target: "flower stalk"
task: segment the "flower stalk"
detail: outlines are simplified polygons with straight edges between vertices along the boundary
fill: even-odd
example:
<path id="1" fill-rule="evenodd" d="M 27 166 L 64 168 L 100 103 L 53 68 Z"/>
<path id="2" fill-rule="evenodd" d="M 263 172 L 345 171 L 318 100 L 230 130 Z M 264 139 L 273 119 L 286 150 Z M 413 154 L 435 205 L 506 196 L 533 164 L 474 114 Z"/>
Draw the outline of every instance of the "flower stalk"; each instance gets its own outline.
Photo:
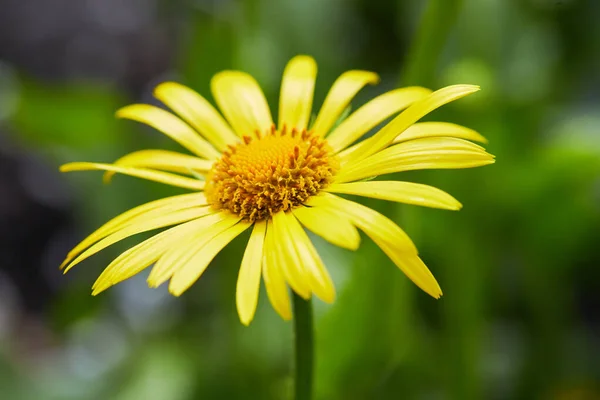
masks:
<path id="1" fill-rule="evenodd" d="M 439 59 L 447 43 L 449 34 L 455 24 L 462 6 L 463 0 L 429 0 L 425 9 L 420 23 L 409 51 L 405 67 L 401 74 L 401 85 L 422 85 L 429 87 L 435 79 L 436 70 L 439 65 Z"/>
<path id="2" fill-rule="evenodd" d="M 311 300 L 305 300 L 294 292 L 293 298 L 294 316 L 295 358 L 295 366 L 294 396 L 294 400 L 312 400 L 314 368 L 314 334 L 312 304 Z"/>

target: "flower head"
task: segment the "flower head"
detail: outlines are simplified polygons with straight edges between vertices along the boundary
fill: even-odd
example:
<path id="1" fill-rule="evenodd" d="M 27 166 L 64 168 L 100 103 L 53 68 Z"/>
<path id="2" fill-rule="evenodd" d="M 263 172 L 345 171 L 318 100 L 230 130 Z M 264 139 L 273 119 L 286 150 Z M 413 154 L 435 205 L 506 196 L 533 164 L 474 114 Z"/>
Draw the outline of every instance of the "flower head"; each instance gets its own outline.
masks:
<path id="1" fill-rule="evenodd" d="M 335 299 L 334 285 L 305 228 L 336 245 L 353 250 L 360 245 L 359 229 L 369 236 L 412 281 L 433 297 L 438 298 L 443 294 L 436 280 L 421 260 L 413 243 L 400 227 L 380 213 L 337 194 L 348 194 L 432 207 L 455 210 L 462 205 L 448 194 L 431 186 L 407 182 L 366 179 L 401 171 L 438 168 L 468 168 L 494 163 L 494 158 L 473 141 L 485 142 L 484 138 L 471 129 L 444 122 L 416 122 L 437 107 L 477 91 L 478 87 L 470 85 L 455 85 L 433 92 L 420 86 L 396 89 L 379 96 L 362 106 L 338 124 L 340 117 L 358 90 L 379 80 L 373 72 L 353 70 L 342 74 L 332 86 L 313 124 L 309 125 L 317 67 L 313 58 L 298 55 L 288 63 L 283 74 L 277 127 L 273 122 L 266 100 L 257 82 L 248 74 L 237 71 L 224 71 L 214 76 L 211 82 L 212 93 L 224 117 L 201 95 L 184 86 L 170 82 L 160 84 L 153 94 L 175 113 L 152 106 L 140 104 L 127 106 L 117 112 L 117 116 L 145 123 L 166 134 L 190 151 L 193 155 L 161 150 L 142 150 L 127 155 L 110 164 L 90 163 L 70 163 L 61 167 L 61 171 L 104 170 L 107 182 L 115 172 L 189 189 L 191 193 L 160 199 L 129 210 L 100 227 L 71 251 L 62 265 L 66 271 L 97 252 L 125 238 L 142 232 L 164 229 L 159 233 L 124 252 L 107 267 L 94 284 L 93 294 L 97 294 L 153 265 L 147 282 L 153 288 L 169 280 L 169 291 L 178 297 L 199 278 L 216 255 L 230 242 L 245 230 L 252 229 L 240 267 L 236 293 L 237 306 L 241 321 L 248 325 L 254 316 L 262 275 L 271 304 L 284 319 L 291 319 L 288 286 L 305 299 L 314 294 L 328 303 Z M 399 114 L 372 136 L 361 141 L 364 135 L 386 119 Z"/>

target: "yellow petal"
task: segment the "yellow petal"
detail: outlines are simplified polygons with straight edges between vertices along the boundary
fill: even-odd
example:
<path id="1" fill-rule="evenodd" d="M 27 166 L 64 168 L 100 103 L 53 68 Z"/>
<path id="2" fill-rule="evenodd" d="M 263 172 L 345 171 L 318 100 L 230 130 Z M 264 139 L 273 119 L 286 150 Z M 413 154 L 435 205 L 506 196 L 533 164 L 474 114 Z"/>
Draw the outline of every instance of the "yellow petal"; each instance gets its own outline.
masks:
<path id="1" fill-rule="evenodd" d="M 350 194 L 417 205 L 452 210 L 459 210 L 462 206 L 456 199 L 447 193 L 441 190 L 431 186 L 409 182 L 391 181 L 368 181 L 366 182 L 357 182 L 338 184 L 332 184 L 324 190 L 328 192 Z"/>
<path id="2" fill-rule="evenodd" d="M 390 91 L 375 98 L 364 105 L 354 112 L 327 136 L 327 140 L 335 152 L 340 151 L 348 146 L 386 119 L 417 101 L 432 93 L 429 89 L 418 87 L 407 87 Z"/>
<path id="3" fill-rule="evenodd" d="M 325 207 L 332 211 L 348 218 L 354 224 L 370 236 L 369 232 L 377 232 L 377 236 L 386 237 L 394 241 L 395 245 L 404 252 L 417 254 L 417 250 L 412 241 L 404 231 L 391 220 L 385 216 L 370 208 L 360 204 L 331 194 L 323 193 L 320 195 L 311 197 L 307 203 L 311 206 L 320 207 Z"/>
<path id="4" fill-rule="evenodd" d="M 270 111 L 265 97 L 260 87 L 254 78 L 246 73 L 238 71 L 223 71 L 215 75 L 211 81 L 211 89 L 214 97 L 221 110 L 235 131 L 239 136 L 253 136 L 256 131 L 263 133 L 272 127 L 273 123 Z"/>
<path id="5" fill-rule="evenodd" d="M 331 194 L 325 194 L 311 198 L 310 202 L 318 206 L 328 207 L 333 210 L 344 215 L 349 218 L 374 241 L 409 278 L 423 290 L 435 298 L 439 298 L 442 294 L 440 287 L 431 273 L 418 257 L 417 251 L 412 242 L 400 227 L 383 215 L 367 207 Z"/>
<path id="6" fill-rule="evenodd" d="M 178 270 L 174 274 L 170 281 L 169 288 L 170 293 L 176 296 L 179 296 L 197 281 L 217 254 L 228 244 L 240 234 L 251 226 L 251 223 L 242 221 L 220 233 L 207 242 L 189 261 Z"/>
<path id="7" fill-rule="evenodd" d="M 292 239 L 304 268 L 308 276 L 311 289 L 314 294 L 322 300 L 328 303 L 332 303 L 335 299 L 335 288 L 330 276 L 313 244 L 299 222 L 292 213 L 285 214 L 286 224 L 289 228 Z"/>
<path id="8" fill-rule="evenodd" d="M 335 123 L 343 111 L 349 104 L 354 97 L 365 85 L 378 83 L 379 79 L 378 75 L 372 72 L 356 70 L 352 70 L 344 73 L 336 80 L 330 90 L 316 119 L 312 129 L 316 135 L 325 136 Z"/>
<path id="9" fill-rule="evenodd" d="M 124 228 L 104 238 L 88 248 L 70 263 L 64 270 L 65 273 L 82 261 L 109 246 L 128 237 L 132 236 L 136 234 L 168 226 L 177 224 L 207 215 L 214 212 L 207 206 L 199 207 L 176 211 L 134 224 L 125 226 Z"/>
<path id="10" fill-rule="evenodd" d="M 195 91 L 183 85 L 173 82 L 164 82 L 157 86 L 154 91 L 154 96 L 174 111 L 215 146 L 218 150 L 222 151 L 226 149 L 227 145 L 237 143 L 239 139 L 216 109 L 202 96 Z"/>
<path id="11" fill-rule="evenodd" d="M 487 143 L 486 139 L 474 130 L 455 124 L 444 122 L 423 122 L 414 124 L 396 137 L 393 142 L 394 144 L 426 138 L 455 138 L 464 139 Z M 343 165 L 347 166 L 349 160 L 352 160 L 353 155 L 366 147 L 370 146 L 372 142 L 372 137 L 339 153 L 339 156 Z M 481 146 L 475 146 L 478 148 L 483 149 Z"/>
<path id="12" fill-rule="evenodd" d="M 85 162 L 75 162 L 62 165 L 59 171 L 66 172 L 92 170 L 102 170 L 115 172 L 140 178 L 154 181 L 170 185 L 193 190 L 203 190 L 205 182 L 200 180 L 181 176 L 165 172 L 157 171 L 143 168 L 139 168 L 120 166 L 109 164 Z"/>
<path id="13" fill-rule="evenodd" d="M 408 141 L 404 141 L 381 151 L 376 154 L 380 154 L 388 152 L 397 154 L 404 153 L 424 151 L 435 150 L 469 150 L 485 152 L 485 148 L 480 145 L 467 140 L 449 137 L 426 137 Z M 394 150 L 389 150 L 394 147 Z M 376 158 L 376 155 L 371 156 Z"/>
<path id="14" fill-rule="evenodd" d="M 414 103 L 385 126 L 377 133 L 372 137 L 359 144 L 360 148 L 356 151 L 352 152 L 351 162 L 357 162 L 377 152 L 391 144 L 396 137 L 424 116 L 443 105 L 473 93 L 479 90 L 479 86 L 469 85 L 456 85 L 443 88 L 434 92 L 425 98 Z"/>
<path id="15" fill-rule="evenodd" d="M 279 130 L 283 129 L 284 125 L 289 129 L 296 129 L 300 131 L 306 129 L 311 113 L 314 89 L 317 72 L 317 65 L 313 58 L 308 56 L 301 55 L 293 58 L 289 61 L 284 71 L 281 87 L 279 115 Z"/>
<path id="16" fill-rule="evenodd" d="M 273 307 L 280 316 L 285 320 L 290 320 L 292 316 L 290 301 L 288 290 L 284 276 L 276 259 L 275 255 L 277 250 L 273 247 L 273 243 L 265 241 L 263 252 L 263 267 L 262 272 L 268 297 Z M 272 222 L 270 219 L 267 223 L 266 238 L 269 234 L 269 230 L 273 228 Z"/>
<path id="17" fill-rule="evenodd" d="M 194 229 L 196 220 L 169 229 L 158 234 L 127 250 L 111 262 L 96 281 L 93 287 L 93 295 L 97 295 L 110 287 L 131 277 L 157 261 L 160 256 L 178 241 Z"/>
<path id="18" fill-rule="evenodd" d="M 438 283 L 433 275 L 417 254 L 404 253 L 394 246 L 394 244 L 384 238 L 376 236 L 373 232 L 373 236 L 369 235 L 372 239 L 407 277 L 420 288 L 425 292 L 434 298 L 439 299 L 443 293 Z"/>
<path id="19" fill-rule="evenodd" d="M 278 262 L 286 280 L 290 287 L 304 299 L 309 299 L 311 294 L 310 286 L 306 275 L 295 248 L 293 240 L 290 236 L 286 222 L 286 217 L 285 212 L 281 211 L 273 215 L 271 233 L 267 235 L 267 240 L 271 249 L 275 249 Z"/>
<path id="20" fill-rule="evenodd" d="M 186 174 L 190 175 L 192 171 L 201 172 L 208 172 L 212 166 L 213 161 L 206 160 L 193 156 L 170 151 L 160 150 L 142 150 L 127 154 L 114 162 L 113 165 L 119 166 L 149 168 Z M 109 171 L 104 174 L 103 178 L 105 183 L 109 183 L 115 172 Z"/>
<path id="21" fill-rule="evenodd" d="M 348 182 L 389 173 L 420 169 L 429 169 L 468 168 L 490 164 L 494 162 L 494 157 L 486 152 L 481 146 L 465 140 L 452 138 L 423 138 L 401 143 L 390 147 L 360 161 L 353 161 L 343 166 L 335 178 L 336 183 Z"/>
<path id="22" fill-rule="evenodd" d="M 150 202 L 136 207 L 125 212 L 114 218 L 106 223 L 86 238 L 68 253 L 60 268 L 62 268 L 72 260 L 85 249 L 94 243 L 115 232 L 125 227 L 148 218 L 152 219 L 167 212 L 200 206 L 207 204 L 204 193 L 193 193 L 169 197 Z"/>
<path id="23" fill-rule="evenodd" d="M 266 230 L 266 221 L 255 222 L 255 224 L 244 254 L 239 272 L 236 289 L 236 304 L 240 320 L 244 325 L 248 326 L 253 319 L 257 306 L 259 293 L 264 242 Z"/>
<path id="24" fill-rule="evenodd" d="M 143 104 L 135 104 L 124 107 L 117 111 L 116 116 L 122 118 L 133 120 L 146 124 L 162 132 L 192 152 L 206 159 L 217 159 L 221 154 L 187 124 L 177 117 L 169 112 L 154 106 Z"/>
<path id="25" fill-rule="evenodd" d="M 147 280 L 150 287 L 157 287 L 171 278 L 173 274 L 183 267 L 206 243 L 220 233 L 237 223 L 240 218 L 225 212 L 219 212 L 198 220 L 195 225 L 195 230 L 170 249 L 163 254 L 153 268 Z"/>
<path id="26" fill-rule="evenodd" d="M 428 137 L 451 137 L 476 141 L 478 142 L 487 143 L 487 139 L 474 130 L 456 124 L 445 122 L 422 122 L 420 123 L 415 123 L 394 139 L 393 143 L 398 143 L 411 140 Z"/>
<path id="27" fill-rule="evenodd" d="M 349 182 L 386 174 L 413 170 L 434 169 L 456 169 L 473 168 L 495 163 L 493 156 L 479 152 L 460 150 L 453 150 L 451 151 L 440 151 L 422 152 L 403 155 L 387 162 L 374 163 L 367 167 L 354 170 L 350 173 L 336 176 L 334 181 L 337 183 Z"/>
<path id="28" fill-rule="evenodd" d="M 293 210 L 293 213 L 304 226 L 316 234 L 333 244 L 351 250 L 357 250 L 360 244 L 360 235 L 357 229 L 345 218 L 341 217 L 337 214 L 331 212 L 324 208 L 314 207 L 305 207 L 301 206 Z"/>

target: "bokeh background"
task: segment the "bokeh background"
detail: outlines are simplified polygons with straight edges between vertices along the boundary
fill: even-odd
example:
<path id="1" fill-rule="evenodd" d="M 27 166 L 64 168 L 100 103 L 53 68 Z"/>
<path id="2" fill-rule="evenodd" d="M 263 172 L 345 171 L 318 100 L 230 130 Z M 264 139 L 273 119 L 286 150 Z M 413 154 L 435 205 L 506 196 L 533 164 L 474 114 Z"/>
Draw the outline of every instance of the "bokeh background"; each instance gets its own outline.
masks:
<path id="1" fill-rule="evenodd" d="M 600 2 L 593 0 L 300 0 L 1 0 L 0 5 L 0 399 L 121 399 L 286 399 L 290 386 L 292 326 L 276 316 L 262 291 L 256 319 L 248 329 L 238 322 L 234 300 L 235 281 L 245 239 L 238 240 L 218 257 L 201 280 L 179 300 L 170 296 L 165 288 L 147 289 L 144 273 L 96 297 L 90 296 L 90 286 L 106 264 L 140 238 L 113 246 L 63 276 L 58 267 L 69 248 L 109 218 L 133 206 L 177 191 L 160 185 L 121 176 L 105 187 L 98 172 L 58 174 L 59 164 L 72 161 L 111 161 L 128 152 L 145 148 L 178 148 L 159 132 L 114 117 L 115 109 L 132 102 L 156 103 L 150 94 L 154 85 L 169 78 L 185 83 L 210 98 L 209 79 L 218 70 L 236 68 L 252 73 L 262 85 L 271 105 L 277 105 L 281 74 L 288 58 L 300 53 L 313 55 L 320 64 L 315 103 L 318 107 L 334 79 L 344 70 L 356 68 L 380 72 L 382 84 L 362 91 L 352 106 L 399 85 L 422 85 L 435 89 L 454 83 L 480 84 L 483 91 L 436 111 L 427 119 L 452 121 L 476 129 L 489 139 L 488 151 L 497 156 L 497 164 L 472 170 L 405 173 L 402 178 L 436 185 L 456 196 L 465 206 L 459 213 L 372 201 L 368 204 L 391 215 L 412 237 L 446 293 L 438 302 L 421 292 L 366 238 L 356 254 L 316 241 L 335 280 L 339 296 L 334 306 L 317 303 L 317 400 L 390 399 L 600 399 L 600 23 Z"/>

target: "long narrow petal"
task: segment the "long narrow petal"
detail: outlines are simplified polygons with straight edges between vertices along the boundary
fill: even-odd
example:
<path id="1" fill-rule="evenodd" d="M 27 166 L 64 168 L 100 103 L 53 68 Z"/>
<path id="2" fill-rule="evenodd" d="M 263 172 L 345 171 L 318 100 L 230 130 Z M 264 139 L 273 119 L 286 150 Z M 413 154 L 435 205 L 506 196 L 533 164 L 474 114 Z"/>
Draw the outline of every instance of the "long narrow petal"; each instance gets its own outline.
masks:
<path id="1" fill-rule="evenodd" d="M 65 273 L 82 261 L 109 246 L 128 237 L 144 232 L 177 224 L 207 215 L 214 212 L 207 206 L 175 211 L 164 215 L 158 216 L 152 220 L 148 220 L 124 227 L 124 228 L 104 238 L 85 250 L 66 267 L 64 271 Z"/>
<path id="2" fill-rule="evenodd" d="M 189 261 L 173 274 L 169 286 L 170 293 L 176 296 L 179 296 L 197 281 L 217 254 L 228 244 L 240 234 L 251 226 L 250 222 L 241 221 L 217 235 L 206 243 Z"/>
<path id="3" fill-rule="evenodd" d="M 257 306 L 259 293 L 264 242 L 266 230 L 266 222 L 263 221 L 255 223 L 243 257 L 238 276 L 236 290 L 236 304 L 240 320 L 244 325 L 248 326 L 253 319 Z"/>
<path id="4" fill-rule="evenodd" d="M 170 185 L 193 190 L 203 190 L 205 182 L 200 180 L 181 176 L 165 172 L 152 170 L 143 168 L 128 167 L 109 164 L 85 162 L 75 162 L 62 165 L 59 171 L 66 172 L 92 170 L 99 170 L 110 171 L 144 179 L 150 180 Z"/>
<path id="5" fill-rule="evenodd" d="M 378 237 L 375 231 L 370 236 L 373 240 L 405 275 L 414 283 L 425 292 L 438 300 L 443 294 L 443 293 L 437 281 L 433 275 L 417 254 L 408 254 L 401 251 L 392 243 L 384 238 Z"/>
<path id="6" fill-rule="evenodd" d="M 110 287 L 135 275 L 152 264 L 157 261 L 160 256 L 180 240 L 195 229 L 199 219 L 188 222 L 169 229 L 158 234 L 127 250 L 110 263 L 93 285 L 93 295 L 97 295 Z"/>
<path id="7" fill-rule="evenodd" d="M 368 102 L 353 113 L 330 133 L 326 138 L 334 151 L 338 152 L 350 145 L 376 126 L 386 119 L 414 103 L 430 94 L 431 90 L 420 87 L 408 87 L 390 91 L 379 96 Z"/>
<path id="8" fill-rule="evenodd" d="M 310 284 L 306 275 L 295 248 L 293 240 L 290 236 L 286 222 L 285 212 L 281 211 L 272 216 L 272 232 L 267 239 L 270 243 L 270 247 L 276 250 L 276 256 L 285 278 L 290 287 L 304 299 L 309 299 L 311 294 Z"/>
<path id="9" fill-rule="evenodd" d="M 485 148 L 480 145 L 467 140 L 450 137 L 425 137 L 408 141 L 404 141 L 400 143 L 383 150 L 372 156 L 374 159 L 378 154 L 394 153 L 396 154 L 414 152 L 433 150 L 472 150 L 485 152 Z"/>
<path id="10" fill-rule="evenodd" d="M 332 303 L 335 299 L 335 288 L 330 276 L 315 248 L 310 239 L 302 227 L 300 223 L 292 213 L 285 214 L 286 224 L 290 232 L 295 247 L 305 270 L 308 276 L 311 289 L 315 295 L 325 302 Z"/>
<path id="11" fill-rule="evenodd" d="M 130 153 L 116 160 L 112 165 L 130 167 L 155 169 L 180 173 L 186 174 L 190 174 L 195 171 L 198 172 L 208 172 L 213 165 L 213 161 L 206 160 L 193 156 L 175 152 L 163 150 L 141 150 Z M 103 178 L 105 183 L 109 183 L 115 172 L 109 171 L 104 174 Z"/>
<path id="12" fill-rule="evenodd" d="M 356 227 L 349 222 L 348 219 L 331 212 L 324 208 L 314 207 L 305 207 L 301 206 L 293 210 L 293 213 L 304 226 L 316 234 L 333 244 L 351 250 L 357 250 L 360 244 L 360 235 Z"/>
<path id="13" fill-rule="evenodd" d="M 375 242 L 406 275 L 419 287 L 434 298 L 439 298 L 442 294 L 440 287 L 431 273 L 418 257 L 417 251 L 412 242 L 400 227 L 383 215 L 367 207 L 331 194 L 312 197 L 310 202 L 318 206 L 328 207 L 348 217 Z"/>
<path id="14" fill-rule="evenodd" d="M 97 279 L 92 288 L 92 295 L 97 295 L 114 285 L 131 277 L 142 271 L 158 259 L 161 250 L 164 251 L 159 239 L 161 234 L 157 234 L 151 238 L 131 248 L 123 253 L 110 263 Z"/>
<path id="15" fill-rule="evenodd" d="M 214 97 L 221 110 L 239 137 L 246 135 L 252 136 L 257 131 L 262 133 L 271 128 L 273 123 L 270 111 L 265 97 L 260 87 L 254 78 L 246 73 L 238 71 L 223 71 L 215 75 L 211 81 L 211 89 Z"/>
<path id="16" fill-rule="evenodd" d="M 434 92 L 425 98 L 414 103 L 385 126 L 377 133 L 372 137 L 359 144 L 358 150 L 352 152 L 351 162 L 357 162 L 377 152 L 391 144 L 396 137 L 424 116 L 443 105 L 473 93 L 479 90 L 479 86 L 469 85 L 455 85 L 443 88 Z"/>
<path id="17" fill-rule="evenodd" d="M 487 143 L 487 139 L 477 132 L 469 128 L 456 124 L 445 122 L 422 122 L 420 123 L 415 123 L 395 138 L 393 143 L 397 143 L 428 137 L 450 137 L 476 141 L 483 143 Z"/>
<path id="18" fill-rule="evenodd" d="M 474 130 L 456 124 L 445 122 L 423 122 L 413 124 L 393 140 L 393 144 L 401 143 L 418 139 L 438 137 L 446 137 L 470 140 L 483 143 L 487 143 L 487 139 Z M 353 156 L 363 149 L 368 147 L 372 141 L 372 137 L 351 147 L 339 153 L 339 156 L 343 165 L 348 163 L 349 160 L 352 160 Z"/>
<path id="19" fill-rule="evenodd" d="M 352 70 L 344 73 L 335 81 L 328 94 L 319 112 L 312 129 L 316 135 L 324 136 L 328 133 L 343 111 L 349 104 L 354 97 L 365 85 L 378 83 L 379 79 L 378 75 L 372 72 L 356 70 Z"/>
<path id="20" fill-rule="evenodd" d="M 75 258 L 79 254 L 88 247 L 109 235 L 125 227 L 148 218 L 152 219 L 165 213 L 183 209 L 206 205 L 207 203 L 204 193 L 193 193 L 169 197 L 157 200 L 138 206 L 123 213 L 112 219 L 103 225 L 87 237 L 74 248 L 70 251 L 60 267 L 62 268 Z"/>
<path id="21" fill-rule="evenodd" d="M 366 182 L 357 182 L 338 184 L 332 184 L 324 190 L 328 192 L 348 194 L 356 195 L 398 202 L 442 209 L 457 210 L 463 206 L 456 199 L 447 193 L 441 190 L 431 186 L 409 182 L 391 181 L 368 181 Z"/>
<path id="22" fill-rule="evenodd" d="M 448 168 L 467 168 L 494 163 L 494 157 L 486 152 L 481 146 L 465 140 L 453 138 L 423 138 L 400 143 L 379 152 L 361 161 L 356 161 L 343 165 L 341 170 L 335 178 L 336 183 L 348 182 L 383 174 L 417 169 Z"/>
<path id="23" fill-rule="evenodd" d="M 173 82 L 164 82 L 157 86 L 154 91 L 154 96 L 174 111 L 215 146 L 218 150 L 222 151 L 226 149 L 227 145 L 237 143 L 239 139 L 220 114 L 205 98 L 195 91 L 183 85 Z"/>
<path id="24" fill-rule="evenodd" d="M 147 280 L 150 287 L 157 287 L 172 277 L 174 273 L 180 269 L 210 240 L 220 233 L 237 223 L 241 219 L 225 212 L 218 212 L 199 220 L 194 232 L 182 239 L 178 245 L 173 247 L 162 255 L 153 268 Z"/>
<path id="25" fill-rule="evenodd" d="M 349 182 L 386 174 L 413 170 L 436 169 L 457 169 L 472 168 L 492 164 L 495 162 L 494 157 L 490 155 L 479 152 L 463 150 L 453 150 L 449 151 L 441 150 L 408 154 L 390 160 L 371 164 L 367 167 L 354 170 L 350 173 L 345 173 L 335 177 L 335 182 L 340 183 Z"/>
<path id="26" fill-rule="evenodd" d="M 300 131 L 307 128 L 308 123 L 311 113 L 315 83 L 317 72 L 317 65 L 313 58 L 308 56 L 301 55 L 293 58 L 289 61 L 284 71 L 281 86 L 279 112 L 279 121 L 278 125 L 280 130 L 285 126 L 289 129 L 296 129 Z"/>
<path id="27" fill-rule="evenodd" d="M 122 118 L 133 120 L 146 124 L 162 132 L 192 152 L 206 159 L 217 159 L 221 154 L 187 124 L 177 117 L 169 112 L 154 106 L 145 104 L 135 104 L 124 107 L 117 111 L 116 116 Z"/>
<path id="28" fill-rule="evenodd" d="M 272 241 L 265 241 L 263 251 L 263 267 L 262 272 L 268 297 L 273 307 L 280 316 L 285 320 L 290 320 L 292 316 L 289 294 L 285 279 L 275 256 L 277 250 L 273 246 Z M 268 237 L 270 230 L 274 228 L 270 219 L 267 223 L 266 237 Z"/>
<path id="29" fill-rule="evenodd" d="M 308 206 L 325 207 L 346 217 L 359 228 L 366 233 L 377 231 L 379 236 L 389 238 L 394 241 L 395 245 L 404 252 L 409 253 L 417 253 L 417 249 L 407 234 L 390 219 L 376 211 L 368 207 L 332 194 L 322 193 L 322 195 L 311 197 L 308 202 Z"/>

